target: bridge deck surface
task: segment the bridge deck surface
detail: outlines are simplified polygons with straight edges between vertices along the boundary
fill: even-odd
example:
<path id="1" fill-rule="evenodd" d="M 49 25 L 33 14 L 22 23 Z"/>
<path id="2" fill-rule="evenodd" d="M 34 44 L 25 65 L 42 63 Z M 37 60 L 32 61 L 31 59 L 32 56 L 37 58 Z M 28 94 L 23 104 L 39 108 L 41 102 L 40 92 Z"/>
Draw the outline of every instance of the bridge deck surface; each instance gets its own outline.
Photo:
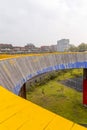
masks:
<path id="1" fill-rule="evenodd" d="M 20 97 L 19 97 L 12 93 L 0 86 L 0 130 L 86 130 L 86 128 L 78 125 L 57 115 L 42 108 L 37 105 L 34 104 Z"/>

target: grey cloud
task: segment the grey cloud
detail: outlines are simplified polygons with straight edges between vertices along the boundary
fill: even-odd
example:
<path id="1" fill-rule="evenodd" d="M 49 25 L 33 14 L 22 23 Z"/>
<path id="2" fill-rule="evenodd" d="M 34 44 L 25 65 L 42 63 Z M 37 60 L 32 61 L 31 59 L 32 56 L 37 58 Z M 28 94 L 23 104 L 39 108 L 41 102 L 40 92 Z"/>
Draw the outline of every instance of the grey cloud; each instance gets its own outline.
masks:
<path id="1" fill-rule="evenodd" d="M 84 0 L 86 2 L 82 2 L 82 0 L 53 0 L 52 0 L 50 4 L 50 0 L 45 0 L 41 2 L 41 0 L 0 0 L 0 41 L 3 41 L 8 42 L 12 41 L 15 43 L 23 44 L 30 41 L 31 42 L 35 42 L 38 44 L 43 42 L 44 43 L 48 43 L 52 41 L 55 45 L 55 41 L 63 37 L 63 38 L 68 36 L 72 38 L 72 41 L 74 41 L 74 39 L 78 41 L 79 38 L 73 38 L 75 37 L 74 32 L 76 28 L 78 29 L 79 27 L 79 32 L 83 31 L 84 30 L 87 34 L 86 29 L 87 31 L 86 27 L 87 18 L 85 17 L 87 12 L 86 9 L 87 2 Z M 86 22 L 83 22 L 83 20 L 86 21 Z M 81 35 L 81 34 L 82 33 L 78 34 Z M 84 36 L 79 36 L 82 37 Z"/>

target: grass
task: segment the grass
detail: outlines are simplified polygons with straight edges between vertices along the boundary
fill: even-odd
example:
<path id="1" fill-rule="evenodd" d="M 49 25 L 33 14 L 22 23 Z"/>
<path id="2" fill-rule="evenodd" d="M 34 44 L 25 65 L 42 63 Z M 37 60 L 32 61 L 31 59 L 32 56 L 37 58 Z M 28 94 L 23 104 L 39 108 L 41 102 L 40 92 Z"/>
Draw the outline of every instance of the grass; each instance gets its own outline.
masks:
<path id="1" fill-rule="evenodd" d="M 60 83 L 59 81 L 65 79 L 77 76 L 82 74 L 82 70 L 80 68 L 79 70 L 75 69 L 75 70 L 64 71 L 60 71 L 57 77 L 53 80 L 51 80 L 45 84 L 35 88 L 33 92 L 27 92 L 27 99 L 47 109 L 51 111 L 68 119 L 77 123 L 86 124 L 87 124 L 87 110 L 82 104 L 82 93 L 77 91 L 73 89 L 68 87 L 61 84 Z"/>

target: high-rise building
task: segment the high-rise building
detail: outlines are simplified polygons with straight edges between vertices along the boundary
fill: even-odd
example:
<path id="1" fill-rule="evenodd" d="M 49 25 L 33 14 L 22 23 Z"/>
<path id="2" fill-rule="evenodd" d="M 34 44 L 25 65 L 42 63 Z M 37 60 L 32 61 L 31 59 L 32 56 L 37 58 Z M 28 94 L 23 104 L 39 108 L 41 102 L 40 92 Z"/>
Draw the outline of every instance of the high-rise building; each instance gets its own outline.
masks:
<path id="1" fill-rule="evenodd" d="M 57 43 L 57 51 L 62 52 L 66 51 L 69 47 L 69 39 L 60 39 L 62 40 L 58 40 Z"/>

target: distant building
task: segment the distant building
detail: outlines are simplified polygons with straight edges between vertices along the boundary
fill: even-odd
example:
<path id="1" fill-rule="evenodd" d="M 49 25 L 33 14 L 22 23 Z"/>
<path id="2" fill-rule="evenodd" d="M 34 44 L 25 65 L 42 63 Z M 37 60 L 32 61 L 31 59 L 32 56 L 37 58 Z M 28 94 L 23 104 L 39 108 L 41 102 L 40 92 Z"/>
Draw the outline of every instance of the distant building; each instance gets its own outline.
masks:
<path id="1" fill-rule="evenodd" d="M 5 48 L 9 49 L 13 49 L 13 46 L 10 44 L 6 44 L 0 43 L 0 49 L 7 49 Z"/>
<path id="2" fill-rule="evenodd" d="M 3 52 L 10 53 L 11 53 L 13 48 L 14 47 L 10 44 L 6 44 L 0 43 L 0 52 L 5 53 Z"/>
<path id="3" fill-rule="evenodd" d="M 50 52 L 56 52 L 57 50 L 57 45 L 51 45 L 50 48 Z"/>
<path id="4" fill-rule="evenodd" d="M 42 46 L 40 47 L 41 51 L 42 52 L 49 52 L 50 50 L 50 46 Z"/>
<path id="5" fill-rule="evenodd" d="M 57 51 L 62 52 L 66 51 L 69 47 L 69 39 L 60 39 L 62 40 L 58 40 L 57 43 Z"/>
<path id="6" fill-rule="evenodd" d="M 40 52 L 40 48 L 36 47 L 34 44 L 30 43 L 26 45 L 25 46 L 26 52 L 30 53 L 34 53 L 32 52 L 36 53 Z"/>
<path id="7" fill-rule="evenodd" d="M 25 49 L 28 51 L 32 51 L 36 48 L 34 44 L 30 43 L 26 45 L 25 44 Z"/>
<path id="8" fill-rule="evenodd" d="M 13 47 L 13 52 L 16 53 L 21 53 L 26 52 L 26 51 L 25 47 L 24 47 L 17 46 Z"/>

